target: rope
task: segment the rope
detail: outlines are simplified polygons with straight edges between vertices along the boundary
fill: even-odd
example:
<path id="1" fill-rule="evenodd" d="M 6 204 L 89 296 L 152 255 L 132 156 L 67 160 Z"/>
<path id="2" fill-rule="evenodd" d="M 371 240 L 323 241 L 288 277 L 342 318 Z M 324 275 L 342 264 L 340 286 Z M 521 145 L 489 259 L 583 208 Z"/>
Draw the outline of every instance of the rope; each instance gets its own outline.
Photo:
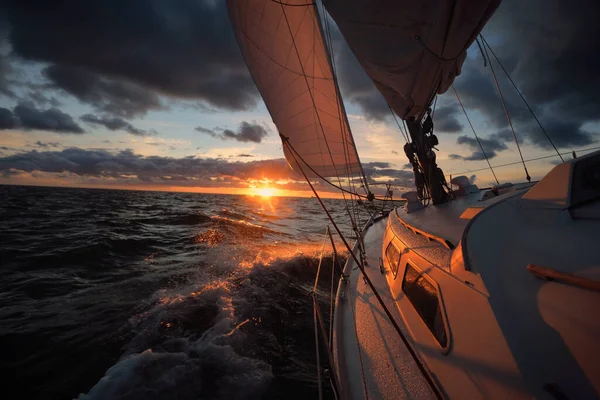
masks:
<path id="1" fill-rule="evenodd" d="M 469 124 L 482 152 L 491 171 L 497 184 L 499 184 L 499 183 L 498 179 L 492 167 L 488 157 L 483 147 L 479 138 L 478 137 L 469 117 L 463 104 L 453 84 L 452 88 L 459 103 Z"/>
<path id="2" fill-rule="evenodd" d="M 438 399 L 443 399 L 443 395 L 427 369 L 414 351 L 379 294 L 364 268 L 363 264 L 356 255 L 341 232 L 339 228 L 311 182 L 308 178 L 302 167 L 292 152 L 293 157 L 296 162 L 319 203 L 338 234 L 355 263 L 359 269 L 365 281 L 375 296 L 387 317 L 401 339 L 414 360 L 417 366 L 425 379 Z M 290 146 L 288 141 L 284 141 L 284 145 Z"/>
<path id="3" fill-rule="evenodd" d="M 530 183 L 531 179 L 529 174 L 525 163 L 515 131 L 512 122 L 509 112 L 505 103 L 503 95 L 496 75 L 493 67 L 493 63 L 490 61 L 490 69 L 492 73 L 494 81 L 500 97 L 507 119 L 515 140 L 516 145 L 524 168 L 526 174 L 526 178 Z M 487 54 L 487 50 L 484 46 L 484 50 L 486 51 L 486 56 L 489 58 Z"/>
<path id="4" fill-rule="evenodd" d="M 564 163 L 564 160 L 554 143 L 551 139 L 532 109 L 513 80 L 496 55 L 489 44 L 483 36 L 484 35 L 480 35 L 482 40 L 492 54 L 507 77 L 526 106 L 536 121 L 542 131 L 560 158 Z"/>

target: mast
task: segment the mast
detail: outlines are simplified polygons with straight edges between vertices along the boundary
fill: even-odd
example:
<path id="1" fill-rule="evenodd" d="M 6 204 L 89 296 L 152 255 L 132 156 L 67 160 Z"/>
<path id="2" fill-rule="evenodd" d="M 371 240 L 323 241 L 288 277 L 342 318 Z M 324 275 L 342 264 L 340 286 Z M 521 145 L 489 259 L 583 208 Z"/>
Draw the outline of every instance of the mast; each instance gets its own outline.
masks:
<path id="1" fill-rule="evenodd" d="M 415 175 L 415 184 L 419 194 L 419 198 L 423 201 L 430 197 L 433 204 L 441 204 L 447 202 L 450 198 L 446 190 L 446 184 L 443 171 L 437 166 L 435 153 L 433 150 L 438 143 L 438 139 L 433 133 L 433 121 L 430 113 L 430 109 L 428 109 L 423 119 L 418 120 L 412 117 L 405 120 L 412 142 L 405 145 L 404 150 L 407 157 L 413 167 L 413 171 Z"/>

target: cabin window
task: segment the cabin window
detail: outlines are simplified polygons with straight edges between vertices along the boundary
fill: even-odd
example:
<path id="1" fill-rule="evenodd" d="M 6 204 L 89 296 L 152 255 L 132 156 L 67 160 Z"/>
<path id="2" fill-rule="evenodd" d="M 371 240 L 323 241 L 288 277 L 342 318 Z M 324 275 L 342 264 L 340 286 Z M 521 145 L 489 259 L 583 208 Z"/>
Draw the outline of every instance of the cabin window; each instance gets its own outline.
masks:
<path id="1" fill-rule="evenodd" d="M 447 335 L 444 323 L 438 291 L 434 285 L 426 276 L 411 265 L 407 263 L 402 288 L 403 291 L 426 325 L 436 339 L 443 348 L 447 347 Z"/>
<path id="2" fill-rule="evenodd" d="M 400 257 L 400 253 L 396 247 L 390 242 L 386 250 L 386 257 L 390 266 L 390 269 L 393 275 L 394 279 L 396 278 L 398 272 Z"/>

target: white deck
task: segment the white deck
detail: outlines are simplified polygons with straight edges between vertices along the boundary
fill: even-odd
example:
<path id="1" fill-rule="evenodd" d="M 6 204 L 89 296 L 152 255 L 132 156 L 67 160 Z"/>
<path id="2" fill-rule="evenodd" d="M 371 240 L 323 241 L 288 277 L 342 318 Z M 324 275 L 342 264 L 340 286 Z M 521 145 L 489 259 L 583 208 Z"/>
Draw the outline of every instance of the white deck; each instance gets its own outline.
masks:
<path id="1" fill-rule="evenodd" d="M 345 272 L 350 274 L 349 281 L 343 290 L 343 298 L 339 298 L 336 307 L 334 335 L 334 355 L 343 390 L 342 399 L 365 399 L 365 390 L 370 399 L 399 399 L 418 398 L 425 399 L 436 398 L 433 393 L 372 292 L 360 275 L 360 271 L 353 262 L 348 261 Z M 398 324 L 402 324 L 398 309 L 393 303 L 390 290 L 385 277 L 380 273 L 379 262 L 387 217 L 373 224 L 367 231 L 365 237 L 365 246 L 367 250 L 368 264 L 366 271 Z M 363 387 L 363 374 L 361 370 L 361 357 L 366 387 Z M 358 346 L 355 331 L 358 335 Z"/>
<path id="2" fill-rule="evenodd" d="M 398 208 L 398 216 L 405 222 L 412 226 L 436 236 L 440 237 L 449 241 L 456 246 L 461 239 L 464 230 L 470 219 L 461 219 L 460 217 L 466 209 L 471 207 L 478 208 L 484 208 L 509 196 L 514 195 L 512 191 L 500 196 L 494 197 L 484 201 L 480 201 L 484 192 L 481 191 L 458 198 L 444 204 L 433 206 L 429 206 L 417 211 L 410 213 L 406 213 L 403 208 Z M 528 183 L 514 185 L 514 190 L 519 191 L 533 185 Z"/>

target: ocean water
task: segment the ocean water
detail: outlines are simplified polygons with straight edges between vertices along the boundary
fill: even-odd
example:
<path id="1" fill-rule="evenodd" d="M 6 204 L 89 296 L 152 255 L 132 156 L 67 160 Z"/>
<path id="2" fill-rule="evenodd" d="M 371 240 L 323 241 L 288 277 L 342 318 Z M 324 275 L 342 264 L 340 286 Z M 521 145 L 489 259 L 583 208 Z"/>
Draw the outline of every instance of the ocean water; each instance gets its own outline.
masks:
<path id="1" fill-rule="evenodd" d="M 156 398 L 189 399 L 317 398 L 317 390 L 311 293 L 327 221 L 315 198 L 268 198 L 243 196 L 7 186 L 0 186 L 0 374 L 3 378 L 3 394 L 28 399 L 151 399 Z M 327 251 L 319 293 L 326 319 L 328 314 L 332 261 Z M 341 200 L 325 200 L 345 232 L 350 232 Z"/>

